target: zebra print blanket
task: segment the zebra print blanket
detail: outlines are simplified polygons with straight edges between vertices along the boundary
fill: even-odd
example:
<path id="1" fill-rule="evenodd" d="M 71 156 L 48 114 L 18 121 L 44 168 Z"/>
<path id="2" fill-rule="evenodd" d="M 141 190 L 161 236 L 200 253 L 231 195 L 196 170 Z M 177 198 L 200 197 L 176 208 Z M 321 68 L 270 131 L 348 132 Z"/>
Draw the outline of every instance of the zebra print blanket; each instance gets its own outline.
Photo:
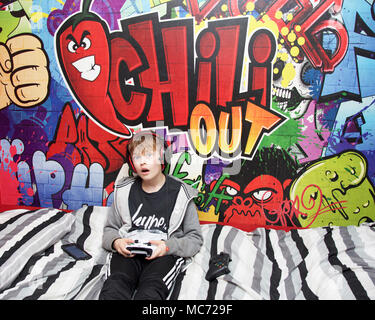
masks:
<path id="1" fill-rule="evenodd" d="M 232 227 L 213 224 L 201 225 L 205 243 L 174 288 L 171 298 L 183 300 L 255 300 L 328 299 L 375 299 L 375 223 L 367 223 L 357 227 L 332 227 L 285 231 L 259 228 L 249 234 Z M 33 211 L 21 210 L 12 210 L 0 213 L 0 299 L 97 299 L 101 288 L 107 276 L 110 256 L 101 246 L 102 232 L 109 208 L 92 206 L 82 208 L 71 213 L 64 213 L 56 209 L 42 209 Z M 205 280 L 211 256 L 221 252 L 229 253 L 231 260 L 229 264 L 230 273 L 223 275 L 212 281 Z M 64 244 L 73 242 L 77 244 L 93 257 L 88 260 L 76 260 L 65 253 L 60 247 Z"/>
<path id="2" fill-rule="evenodd" d="M 259 228 L 249 234 L 228 226 L 202 225 L 205 242 L 201 251 L 195 256 L 193 264 L 187 269 L 180 291 L 179 299 L 248 299 L 285 300 L 299 299 L 303 300 L 324 299 L 375 299 L 375 223 L 364 224 L 359 227 L 352 226 L 346 227 L 333 227 L 286 231 Z M 225 252 L 230 254 L 232 260 L 229 264 L 230 273 L 217 278 L 217 281 L 209 282 L 204 279 L 208 268 L 210 256 L 216 253 Z M 211 249 L 216 246 L 215 250 Z"/>

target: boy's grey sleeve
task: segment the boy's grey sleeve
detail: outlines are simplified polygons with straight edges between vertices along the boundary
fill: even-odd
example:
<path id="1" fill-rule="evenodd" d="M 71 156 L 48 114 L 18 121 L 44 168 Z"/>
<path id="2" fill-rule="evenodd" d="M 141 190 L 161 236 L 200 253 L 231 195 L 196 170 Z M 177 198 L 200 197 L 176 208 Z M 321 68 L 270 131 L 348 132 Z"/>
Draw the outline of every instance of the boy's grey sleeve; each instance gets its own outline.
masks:
<path id="1" fill-rule="evenodd" d="M 168 254 L 183 257 L 191 257 L 198 253 L 203 243 L 203 238 L 199 221 L 197 209 L 194 202 L 190 201 L 187 208 L 184 219 L 181 226 L 166 242 L 169 249 Z"/>
<path id="2" fill-rule="evenodd" d="M 121 238 L 119 231 L 123 223 L 121 218 L 117 212 L 114 207 L 114 205 L 110 206 L 110 211 L 108 215 L 106 223 L 104 227 L 103 238 L 103 248 L 109 251 L 115 252 L 115 251 L 112 246 L 113 241 L 118 238 Z"/>

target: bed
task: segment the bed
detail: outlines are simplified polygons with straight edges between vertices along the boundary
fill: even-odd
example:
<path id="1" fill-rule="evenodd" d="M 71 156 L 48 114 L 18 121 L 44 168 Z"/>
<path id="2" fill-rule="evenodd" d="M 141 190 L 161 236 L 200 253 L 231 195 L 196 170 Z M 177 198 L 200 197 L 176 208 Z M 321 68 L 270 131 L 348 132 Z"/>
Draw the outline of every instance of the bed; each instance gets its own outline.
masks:
<path id="1" fill-rule="evenodd" d="M 359 226 L 335 227 L 325 227 L 309 229 L 298 229 L 289 231 L 260 228 L 248 233 L 230 226 L 209 223 L 201 225 L 204 238 L 203 246 L 190 265 L 180 276 L 169 298 L 175 300 L 273 300 L 358 299 L 362 300 L 375 298 L 375 223 L 365 223 Z M 97 300 L 101 288 L 108 274 L 109 263 L 111 254 L 102 248 L 101 243 L 103 228 L 109 209 L 108 207 L 87 206 L 71 212 L 67 212 L 52 208 L 20 209 L 6 210 L 0 213 L 0 300 L 66 299 L 85 300 Z M 205 279 L 211 257 L 222 252 L 228 253 L 231 260 L 228 267 L 230 272 L 210 281 Z M 76 243 L 92 256 L 87 260 L 76 260 L 62 250 L 62 246 L 69 243 Z"/>

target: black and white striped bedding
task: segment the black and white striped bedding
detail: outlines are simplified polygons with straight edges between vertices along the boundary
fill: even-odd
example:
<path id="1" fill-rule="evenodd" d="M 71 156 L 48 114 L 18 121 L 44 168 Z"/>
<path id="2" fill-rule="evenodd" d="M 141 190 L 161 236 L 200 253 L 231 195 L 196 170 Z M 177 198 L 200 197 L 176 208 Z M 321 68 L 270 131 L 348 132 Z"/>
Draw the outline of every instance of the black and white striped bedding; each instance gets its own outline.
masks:
<path id="1" fill-rule="evenodd" d="M 193 263 L 187 270 L 180 289 L 179 299 L 199 300 L 204 299 L 264 299 L 268 300 L 315 299 L 375 299 L 375 223 L 369 223 L 359 226 L 320 228 L 286 231 L 278 230 L 270 230 L 259 228 L 249 234 L 228 226 L 202 225 L 205 241 L 202 249 L 195 257 Z M 212 282 L 205 281 L 205 275 L 208 269 L 208 264 L 212 251 L 219 253 L 223 251 L 229 253 L 232 260 L 229 265 L 231 272 Z M 217 246 L 214 251 L 212 246 Z"/>
<path id="2" fill-rule="evenodd" d="M 70 231 L 72 225 L 75 219 L 73 215 L 56 209 L 41 209 L 36 212 L 24 210 L 12 210 L 0 213 L 0 291 L 8 287 L 24 267 L 30 258 L 37 253 L 43 251 L 52 245 Z"/>
<path id="3" fill-rule="evenodd" d="M 106 277 L 108 252 L 103 249 L 101 244 L 103 227 L 109 208 L 92 206 L 82 208 L 70 214 L 73 218 L 72 222 L 69 226 L 69 233 L 65 233 L 51 246 L 46 250 L 40 253 L 36 252 L 27 262 L 25 266 L 12 283 L 7 289 L 0 293 L 0 299 L 53 299 L 57 300 L 64 299 L 96 299 L 103 283 Z M 62 245 L 67 243 L 76 243 L 93 257 L 88 260 L 76 260 L 65 253 L 61 248 Z M 41 210 L 31 213 L 37 216 Z"/>
<path id="4" fill-rule="evenodd" d="M 286 231 L 259 228 L 249 234 L 229 226 L 219 226 L 214 224 L 202 225 L 204 244 L 200 252 L 195 256 L 180 283 L 175 286 L 172 298 L 184 300 L 226 299 L 230 300 L 291 299 L 375 299 L 375 223 L 368 223 L 360 226 L 320 228 Z M 71 213 L 64 213 L 56 209 L 42 209 L 34 211 L 14 210 L 0 213 L 0 299 L 97 299 L 108 271 L 110 254 L 103 249 L 101 243 L 104 224 L 110 208 L 93 206 L 82 208 Z M 205 280 L 211 254 L 223 252 L 229 253 L 232 260 L 229 265 L 231 272 L 211 282 Z M 76 243 L 87 251 L 93 258 L 77 261 L 62 251 L 61 246 L 67 243 Z M 10 273 L 10 266 L 18 266 Z"/>

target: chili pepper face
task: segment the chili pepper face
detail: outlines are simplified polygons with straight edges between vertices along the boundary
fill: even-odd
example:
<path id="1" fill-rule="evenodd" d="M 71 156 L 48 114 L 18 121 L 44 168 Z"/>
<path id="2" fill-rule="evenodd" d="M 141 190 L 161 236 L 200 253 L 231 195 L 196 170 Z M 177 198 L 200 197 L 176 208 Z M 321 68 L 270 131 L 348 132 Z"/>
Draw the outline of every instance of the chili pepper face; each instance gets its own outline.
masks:
<path id="1" fill-rule="evenodd" d="M 110 62 L 107 36 L 100 22 L 94 21 L 81 21 L 73 31 L 72 26 L 68 27 L 60 36 L 60 53 L 63 66 L 74 90 L 79 95 L 84 95 L 88 94 L 93 95 L 97 95 L 101 92 L 107 93 L 109 78 L 109 68 Z"/>
<path id="2" fill-rule="evenodd" d="M 72 92 L 77 99 L 84 110 L 90 117 L 96 123 L 113 134 L 123 137 L 127 137 L 131 136 L 130 130 L 117 118 L 114 106 L 109 95 L 110 63 L 110 51 L 108 29 L 104 22 L 99 17 L 92 15 L 87 19 L 83 15 L 67 20 L 57 34 L 56 43 L 59 62 L 65 78 Z"/>

